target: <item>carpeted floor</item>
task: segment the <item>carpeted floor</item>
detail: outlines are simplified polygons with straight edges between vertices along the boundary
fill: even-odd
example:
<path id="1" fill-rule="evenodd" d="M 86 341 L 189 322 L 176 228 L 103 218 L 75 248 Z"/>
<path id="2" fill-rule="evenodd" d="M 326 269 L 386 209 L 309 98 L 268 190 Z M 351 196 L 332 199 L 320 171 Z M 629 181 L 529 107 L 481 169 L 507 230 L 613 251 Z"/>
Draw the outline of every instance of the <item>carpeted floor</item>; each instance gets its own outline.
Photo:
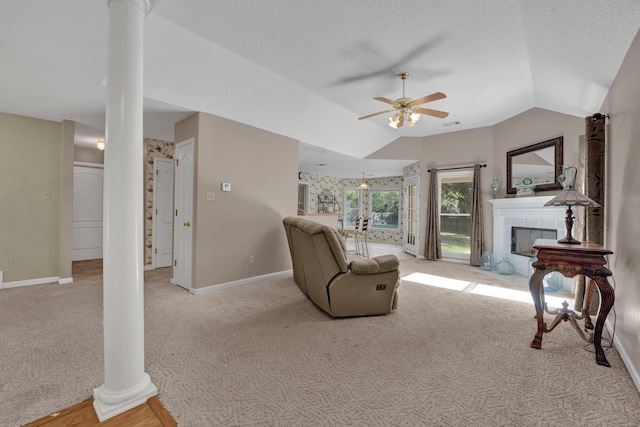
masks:
<path id="1" fill-rule="evenodd" d="M 640 396 L 615 349 L 606 352 L 612 368 L 599 367 L 583 342 L 567 323 L 544 336 L 542 351 L 528 347 L 536 330 L 532 304 L 455 291 L 406 280 L 401 284 L 399 309 L 387 316 L 333 320 L 302 295 L 289 276 L 235 287 L 196 296 L 168 283 L 145 284 L 146 332 L 146 369 L 160 392 L 160 399 L 181 426 L 521 426 L 574 425 L 638 426 L 640 422 Z M 17 426 L 86 399 L 103 382 L 102 296 L 101 283 L 76 283 L 64 285 L 46 285 L 0 290 L 0 413 L 2 426 Z M 470 266 L 421 261 L 405 256 L 400 263 L 404 277 L 414 273 L 451 276 L 474 283 L 487 283 L 487 276 Z"/>

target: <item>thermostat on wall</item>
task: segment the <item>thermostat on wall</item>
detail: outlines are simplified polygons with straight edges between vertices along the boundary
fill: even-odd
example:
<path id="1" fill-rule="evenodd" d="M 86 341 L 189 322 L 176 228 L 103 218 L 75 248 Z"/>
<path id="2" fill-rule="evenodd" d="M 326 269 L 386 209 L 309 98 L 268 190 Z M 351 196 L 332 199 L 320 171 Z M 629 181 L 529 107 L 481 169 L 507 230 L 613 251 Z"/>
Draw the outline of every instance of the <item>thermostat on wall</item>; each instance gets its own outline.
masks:
<path id="1" fill-rule="evenodd" d="M 229 183 L 222 183 L 222 191 L 226 192 L 230 192 L 231 190 L 231 184 Z"/>

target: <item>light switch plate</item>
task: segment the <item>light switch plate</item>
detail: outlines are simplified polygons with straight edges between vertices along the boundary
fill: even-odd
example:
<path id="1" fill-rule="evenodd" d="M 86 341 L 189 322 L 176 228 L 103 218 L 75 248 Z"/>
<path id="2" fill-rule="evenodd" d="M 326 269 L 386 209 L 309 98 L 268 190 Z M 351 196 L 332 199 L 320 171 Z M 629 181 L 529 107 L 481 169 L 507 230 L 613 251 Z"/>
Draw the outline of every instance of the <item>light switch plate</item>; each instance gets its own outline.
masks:
<path id="1" fill-rule="evenodd" d="M 215 193 L 213 192 L 207 192 L 206 195 L 206 200 L 209 201 L 214 201 L 215 199 Z"/>
<path id="2" fill-rule="evenodd" d="M 229 192 L 231 191 L 231 183 L 222 183 L 222 191 Z"/>

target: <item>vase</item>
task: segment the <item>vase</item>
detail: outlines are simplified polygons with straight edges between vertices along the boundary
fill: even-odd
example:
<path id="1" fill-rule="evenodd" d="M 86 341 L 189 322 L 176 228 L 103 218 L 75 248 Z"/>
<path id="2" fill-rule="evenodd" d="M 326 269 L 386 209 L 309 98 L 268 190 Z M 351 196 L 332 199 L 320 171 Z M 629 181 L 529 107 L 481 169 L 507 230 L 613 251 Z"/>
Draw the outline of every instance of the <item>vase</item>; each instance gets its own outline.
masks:
<path id="1" fill-rule="evenodd" d="M 498 273 L 505 275 L 511 275 L 515 273 L 515 268 L 513 264 L 509 261 L 507 257 L 504 257 L 502 261 L 496 263 L 495 268 Z"/>
<path id="2" fill-rule="evenodd" d="M 562 173 L 558 176 L 557 180 L 561 185 L 563 189 L 572 188 L 574 187 L 577 170 L 574 166 L 562 165 Z M 573 169 L 573 172 L 570 170 Z"/>
<path id="3" fill-rule="evenodd" d="M 501 183 L 498 177 L 493 177 L 492 181 L 491 186 L 493 197 L 495 199 L 497 194 L 501 187 Z"/>
<path id="4" fill-rule="evenodd" d="M 490 251 L 489 250 L 485 250 L 482 256 L 481 255 L 480 265 L 483 270 L 490 271 L 493 269 L 494 262 L 494 258 Z"/>

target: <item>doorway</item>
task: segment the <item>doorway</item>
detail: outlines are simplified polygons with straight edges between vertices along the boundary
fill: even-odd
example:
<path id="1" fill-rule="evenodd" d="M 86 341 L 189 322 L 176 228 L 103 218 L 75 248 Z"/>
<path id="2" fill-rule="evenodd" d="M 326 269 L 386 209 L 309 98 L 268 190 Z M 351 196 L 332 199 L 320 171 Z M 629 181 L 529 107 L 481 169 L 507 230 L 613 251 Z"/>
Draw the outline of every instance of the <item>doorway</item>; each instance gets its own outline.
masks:
<path id="1" fill-rule="evenodd" d="M 152 263 L 155 268 L 159 268 L 171 266 L 173 258 L 173 218 L 174 188 L 174 161 L 169 159 L 161 158 L 154 158 L 153 207 L 152 240 Z"/>
<path id="2" fill-rule="evenodd" d="M 464 260 L 470 260 L 470 221 L 472 201 L 473 177 L 473 171 L 465 170 L 461 171 L 438 172 L 438 190 L 440 226 L 440 231 L 442 254 L 444 258 L 454 258 Z"/>
<path id="3" fill-rule="evenodd" d="M 72 234 L 72 261 L 102 259 L 103 255 L 103 172 L 103 165 L 98 164 L 75 162 L 74 166 L 73 185 L 73 211 Z"/>

